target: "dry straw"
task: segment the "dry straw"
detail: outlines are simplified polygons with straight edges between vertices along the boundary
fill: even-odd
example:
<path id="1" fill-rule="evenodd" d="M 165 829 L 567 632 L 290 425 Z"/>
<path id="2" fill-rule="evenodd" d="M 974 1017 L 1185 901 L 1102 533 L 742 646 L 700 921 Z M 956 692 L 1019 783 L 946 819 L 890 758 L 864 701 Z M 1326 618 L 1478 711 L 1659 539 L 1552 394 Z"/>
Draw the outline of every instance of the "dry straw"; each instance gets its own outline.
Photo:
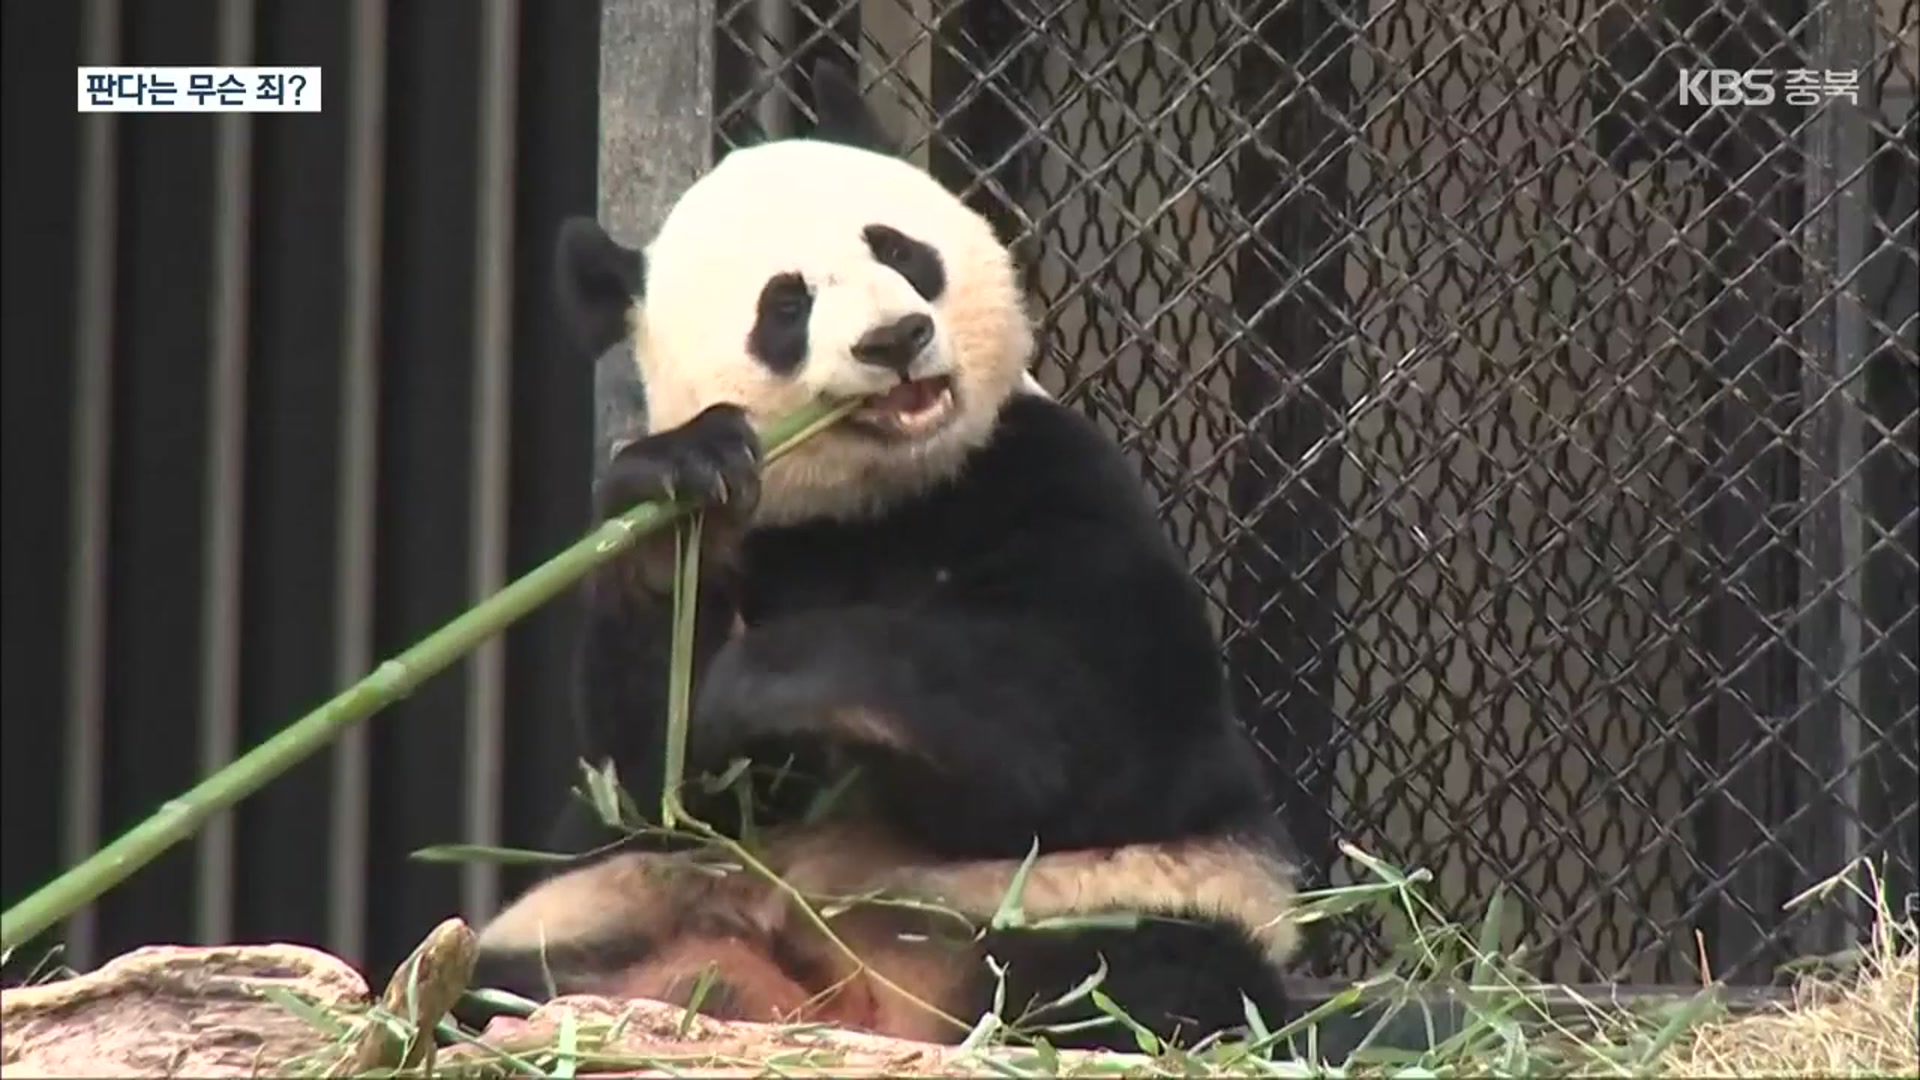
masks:
<path id="1" fill-rule="evenodd" d="M 1791 1006 L 1699 1025 L 1659 1063 L 1662 1074 L 1679 1077 L 1777 1076 L 1920 1076 L 1920 931 L 1912 914 L 1896 913 L 1868 865 L 1870 889 L 1862 889 L 1847 875 L 1835 878 L 1809 894 L 1845 889 L 1872 905 L 1877 916 L 1871 938 L 1845 976 L 1811 976 L 1800 981 Z"/>

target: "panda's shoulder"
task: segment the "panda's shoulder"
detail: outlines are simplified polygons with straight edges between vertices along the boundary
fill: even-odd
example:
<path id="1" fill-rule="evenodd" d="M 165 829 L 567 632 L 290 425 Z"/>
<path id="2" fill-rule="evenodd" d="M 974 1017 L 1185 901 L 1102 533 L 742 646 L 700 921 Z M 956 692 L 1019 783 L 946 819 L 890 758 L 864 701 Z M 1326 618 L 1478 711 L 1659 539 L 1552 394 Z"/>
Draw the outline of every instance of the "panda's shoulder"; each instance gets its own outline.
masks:
<path id="1" fill-rule="evenodd" d="M 1035 393 L 1015 393 L 1002 406 L 993 442 L 997 447 L 1008 448 L 1026 444 L 1065 450 L 1072 449 L 1084 454 L 1102 454 L 1118 451 L 1109 438 L 1084 414 L 1052 398 Z"/>
<path id="2" fill-rule="evenodd" d="M 1127 512 L 1145 507 L 1140 479 L 1116 443 L 1083 414 L 1052 399 L 1032 394 L 1017 394 L 1003 406 L 991 439 L 969 466 L 968 475 L 973 484 L 1003 492 L 1022 490 L 1040 498 L 1065 500 L 1065 505 Z"/>

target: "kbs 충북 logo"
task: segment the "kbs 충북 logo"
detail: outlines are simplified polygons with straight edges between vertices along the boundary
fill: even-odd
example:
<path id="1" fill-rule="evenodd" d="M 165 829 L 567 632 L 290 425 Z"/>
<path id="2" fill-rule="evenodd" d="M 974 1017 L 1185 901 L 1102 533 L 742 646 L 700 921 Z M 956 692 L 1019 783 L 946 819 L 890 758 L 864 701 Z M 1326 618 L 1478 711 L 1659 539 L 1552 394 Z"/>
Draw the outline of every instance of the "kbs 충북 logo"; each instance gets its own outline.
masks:
<path id="1" fill-rule="evenodd" d="M 1849 103 L 1858 104 L 1859 73 L 1844 71 L 1749 69 L 1693 69 L 1680 70 L 1678 84 L 1680 105 L 1765 106 L 1779 100 L 1791 106 L 1812 107 L 1827 98 L 1844 97 Z"/>

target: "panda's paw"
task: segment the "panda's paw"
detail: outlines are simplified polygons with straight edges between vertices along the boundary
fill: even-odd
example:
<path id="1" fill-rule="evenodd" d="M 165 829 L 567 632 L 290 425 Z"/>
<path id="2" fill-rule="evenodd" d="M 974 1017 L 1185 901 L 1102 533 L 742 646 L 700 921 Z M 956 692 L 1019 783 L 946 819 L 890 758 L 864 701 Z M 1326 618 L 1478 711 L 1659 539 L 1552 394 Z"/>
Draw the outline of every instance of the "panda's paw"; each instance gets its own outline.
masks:
<path id="1" fill-rule="evenodd" d="M 596 490 L 596 510 L 603 519 L 624 513 L 641 503 L 675 501 L 704 509 L 722 509 L 738 520 L 748 516 L 759 499 L 762 446 L 744 411 L 734 405 L 720 404 L 709 407 L 683 425 L 638 440 L 622 449 L 610 464 Z"/>

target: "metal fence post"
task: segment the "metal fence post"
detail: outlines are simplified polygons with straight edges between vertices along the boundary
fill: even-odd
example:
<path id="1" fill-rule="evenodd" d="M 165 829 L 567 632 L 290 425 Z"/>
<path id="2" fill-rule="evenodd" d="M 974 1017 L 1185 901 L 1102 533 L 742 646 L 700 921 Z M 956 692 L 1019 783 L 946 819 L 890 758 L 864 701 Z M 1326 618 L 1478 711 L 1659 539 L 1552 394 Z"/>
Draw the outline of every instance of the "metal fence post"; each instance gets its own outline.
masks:
<path id="1" fill-rule="evenodd" d="M 61 858 L 69 866 L 85 858 L 101 841 L 101 792 L 104 781 L 106 606 L 109 510 L 113 431 L 111 413 L 118 180 L 118 118 L 112 114 L 87 115 L 81 126 L 81 178 L 77 202 L 73 416 L 70 472 L 73 492 L 70 531 L 73 554 L 68 568 L 65 793 Z M 91 0 L 84 9 L 82 55 L 89 66 L 118 63 L 122 13 L 115 0 Z M 70 918 L 65 929 L 65 962 L 83 970 L 95 961 L 98 913 L 91 905 Z"/>
<path id="2" fill-rule="evenodd" d="M 1796 833 L 1803 863 L 1822 869 L 1852 862 L 1865 852 L 1861 766 L 1868 751 L 1860 713 L 1864 624 L 1865 530 L 1863 397 L 1866 366 L 1872 349 L 1859 272 L 1868 255 L 1871 136 L 1866 114 L 1877 107 L 1877 86 L 1869 73 L 1857 104 L 1830 99 L 1802 135 L 1807 172 L 1807 321 L 1804 328 L 1810 443 L 1800 483 L 1810 507 L 1803 534 L 1812 573 L 1801 585 L 1805 613 L 1799 745 L 1804 746 L 1816 772 L 1809 779 L 1810 820 Z M 1813 66 L 1820 71 L 1870 72 L 1874 50 L 1871 6 L 1834 3 L 1820 10 Z M 1843 949 L 1854 923 L 1865 911 L 1837 903 L 1801 934 L 1799 951 L 1813 955 Z"/>
<path id="3" fill-rule="evenodd" d="M 713 0 L 601 0 L 599 210 L 601 223 L 625 243 L 643 243 L 658 226 L 674 198 L 710 161 L 713 70 Z M 597 359 L 595 375 L 595 474 L 596 480 L 616 441 L 644 424 L 644 399 L 631 362 L 630 344 L 623 342 Z"/>

